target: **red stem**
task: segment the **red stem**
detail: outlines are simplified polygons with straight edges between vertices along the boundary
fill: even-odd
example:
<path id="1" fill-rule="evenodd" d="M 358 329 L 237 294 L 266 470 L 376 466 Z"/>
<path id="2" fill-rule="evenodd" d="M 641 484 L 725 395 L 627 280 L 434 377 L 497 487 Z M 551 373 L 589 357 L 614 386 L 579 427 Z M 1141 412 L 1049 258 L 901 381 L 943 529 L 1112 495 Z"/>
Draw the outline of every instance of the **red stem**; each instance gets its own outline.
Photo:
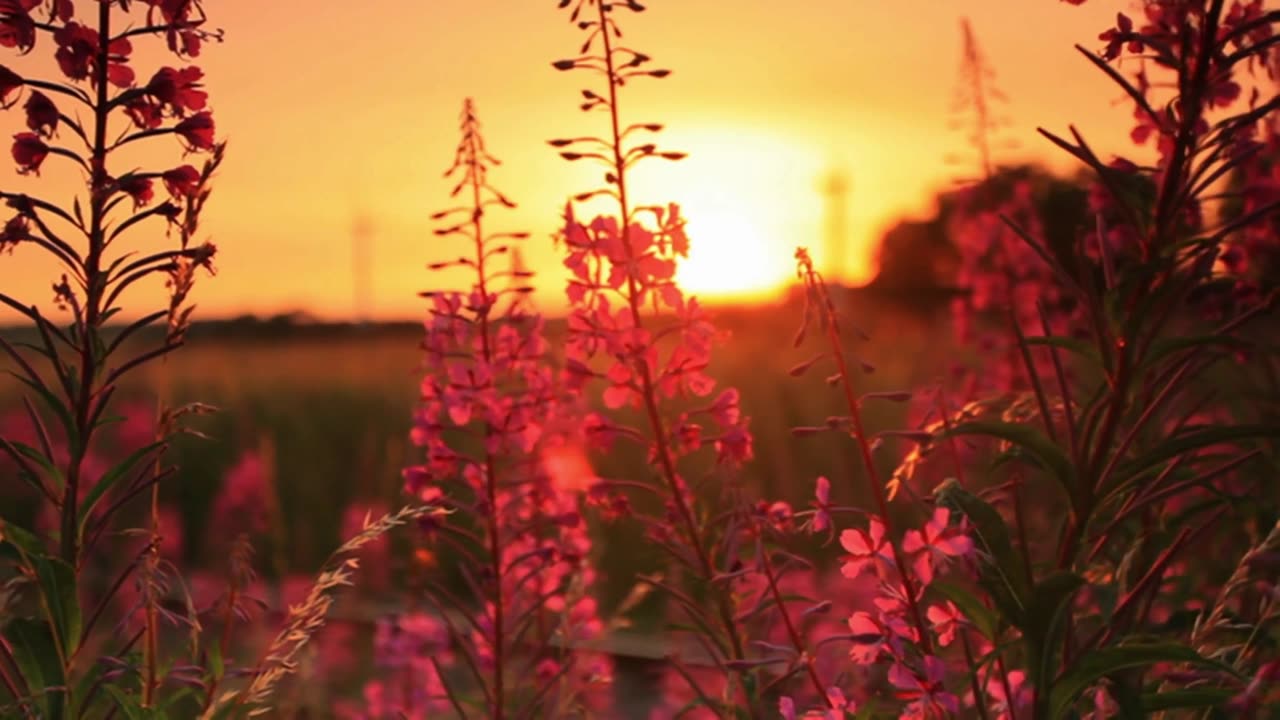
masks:
<path id="1" fill-rule="evenodd" d="M 970 684 L 975 700 L 975 705 L 981 720 L 988 720 L 989 716 L 986 705 L 986 699 L 978 681 L 977 666 L 969 638 L 965 629 L 961 628 L 959 632 L 967 664 L 971 670 L 970 675 Z"/>
<path id="2" fill-rule="evenodd" d="M 505 716 L 505 655 L 504 651 L 505 629 L 504 577 L 501 548 L 497 474 L 494 465 L 495 459 L 489 448 L 495 432 L 491 422 L 486 421 L 484 462 L 489 550 L 494 572 L 494 590 L 491 597 L 494 608 L 491 641 L 494 658 L 492 682 L 494 686 L 492 716 L 493 720 L 502 720 Z M 489 316 L 492 305 L 487 289 L 484 238 L 482 223 L 483 210 L 480 162 L 481 151 L 477 144 L 478 129 L 474 122 L 472 105 L 468 102 L 466 109 L 466 158 L 472 196 L 472 227 L 476 258 L 477 287 L 483 303 L 476 311 L 480 330 L 482 357 L 486 367 L 492 367 L 492 349 Z"/>
<path id="3" fill-rule="evenodd" d="M 783 619 L 784 627 L 793 646 L 798 655 L 805 658 L 805 665 L 808 677 L 813 686 L 818 697 L 822 698 L 829 708 L 833 706 L 825 688 L 817 674 L 815 666 L 816 658 L 807 652 L 805 645 L 786 608 L 785 602 L 777 585 L 777 578 L 767 550 L 761 540 L 758 550 L 761 558 L 761 563 L 773 601 Z"/>
<path id="4" fill-rule="evenodd" d="M 906 559 L 894 538 L 896 534 L 888 509 L 887 499 L 865 433 L 860 411 L 860 405 L 854 392 L 850 373 L 838 332 L 835 314 L 823 285 L 812 265 L 808 263 L 806 270 L 810 282 L 821 290 L 825 316 L 823 321 L 841 381 L 844 397 L 849 408 L 854 437 L 858 445 L 861 459 L 874 495 L 878 514 L 886 532 L 911 615 L 919 636 L 921 649 L 927 655 L 932 653 L 932 645 L 919 606 L 911 573 L 907 569 Z"/>
<path id="5" fill-rule="evenodd" d="M 698 524 L 681 488 L 674 461 L 667 440 L 666 428 L 657 403 L 651 372 L 643 357 L 636 357 L 635 366 L 641 380 L 642 395 L 648 422 L 653 433 L 659 465 L 681 520 L 689 537 L 706 581 L 711 584 L 715 576 L 715 567 L 704 543 Z M 621 216 L 623 246 L 629 266 L 633 266 L 634 253 L 630 239 L 630 212 L 626 182 L 626 164 L 624 159 L 618 105 L 618 82 L 614 62 L 609 20 L 603 2 L 597 2 L 597 9 L 603 43 L 608 85 L 613 159 Z M 745 655 L 732 612 L 723 594 L 717 593 L 720 616 L 732 647 L 735 659 L 744 659 Z M 633 271 L 629 271 L 626 278 L 627 298 L 634 326 L 639 329 L 643 327 L 639 289 Z M 756 711 L 752 703 L 753 716 Z"/>

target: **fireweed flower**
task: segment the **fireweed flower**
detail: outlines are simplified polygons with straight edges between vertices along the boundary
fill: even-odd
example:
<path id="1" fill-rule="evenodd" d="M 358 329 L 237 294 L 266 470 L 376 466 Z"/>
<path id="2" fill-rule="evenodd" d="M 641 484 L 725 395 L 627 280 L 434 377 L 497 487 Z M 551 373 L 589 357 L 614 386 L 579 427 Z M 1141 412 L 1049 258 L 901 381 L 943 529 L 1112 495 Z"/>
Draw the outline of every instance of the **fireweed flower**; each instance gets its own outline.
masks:
<path id="1" fill-rule="evenodd" d="M 846 713 L 856 712 L 857 708 L 855 704 L 850 703 L 839 688 L 830 688 L 827 693 L 829 710 L 811 710 L 797 716 L 795 703 L 792 698 L 784 696 L 779 700 L 779 712 L 784 720 L 843 720 L 847 717 Z"/>
<path id="2" fill-rule="evenodd" d="M 899 717 L 909 720 L 940 720 L 953 717 L 960 712 L 959 700 L 944 688 L 942 682 L 945 676 L 945 667 L 940 659 L 927 655 L 922 660 L 919 672 L 901 663 L 894 663 L 889 670 L 889 681 L 896 688 L 895 695 L 908 703 Z"/>
<path id="3" fill-rule="evenodd" d="M 21 216 L 16 216 L 7 220 L 2 230 L 0 228 L 0 251 L 11 249 L 30 236 L 30 228 L 28 220 Z"/>
<path id="4" fill-rule="evenodd" d="M 814 499 L 809 503 L 813 508 L 811 516 L 804 526 L 807 531 L 814 533 L 830 533 L 832 529 L 832 524 L 830 496 L 830 481 L 824 476 L 819 476 L 815 483 Z"/>
<path id="5" fill-rule="evenodd" d="M 1275 16 L 1255 1 L 1160 0 L 1141 4 L 1141 15 L 1117 15 L 1087 59 L 1107 73 L 1133 105 L 1132 142 L 1146 146 L 1137 162 L 1101 154 L 1077 132 L 1043 135 L 1086 165 L 1096 178 L 1088 189 L 1071 192 L 1087 206 L 1074 221 L 1049 223 L 1049 196 L 1041 181 L 1006 172 L 971 189 L 948 219 L 962 259 L 958 283 L 969 292 L 957 306 L 957 324 L 983 353 L 984 375 L 973 381 L 959 400 L 989 403 L 960 434 L 992 440 L 1007 480 L 998 490 L 950 506 L 1007 526 L 1013 548 L 1002 561 L 978 553 L 966 562 L 988 587 L 1002 573 L 1025 591 L 1052 579 L 1049 568 L 1081 587 L 1064 596 L 1065 638 L 1053 660 L 1069 667 L 1147 633 L 1181 646 L 1186 634 L 1165 622 L 1175 611 L 1204 607 L 1204 580 L 1191 589 L 1180 577 L 1218 577 L 1219 568 L 1185 563 L 1198 543 L 1240 547 L 1235 502 L 1262 490 L 1247 470 L 1256 438 L 1246 424 L 1255 420 L 1247 390 L 1227 401 L 1217 394 L 1218 383 L 1203 371 L 1223 359 L 1245 364 L 1245 355 L 1216 349 L 1218 342 L 1253 347 L 1242 324 L 1271 309 L 1259 287 L 1272 267 L 1254 267 L 1245 246 L 1275 245 L 1274 116 L 1279 105 L 1269 82 L 1245 77 L 1275 66 Z M 1048 687 L 1053 677 L 1036 677 L 1042 666 L 1014 669 L 1018 654 L 999 652 L 999 676 L 973 677 L 972 699 L 997 718 L 1030 716 L 1034 684 Z M 936 517 L 922 530 L 908 533 L 915 575 L 928 579 L 953 558 L 971 553 L 973 540 L 955 545 L 943 518 Z M 932 670 L 909 659 L 890 673 L 893 685 L 918 693 L 914 713 L 930 691 Z M 953 608 L 934 605 L 927 614 L 940 640 L 955 634 Z M 1035 501 L 1048 488 L 1065 488 L 1070 509 L 1059 512 Z M 1131 566 L 1133 546 L 1157 561 L 1148 571 Z M 1166 676 L 1165 685 L 1204 681 L 1198 671 Z M 1208 433 L 1197 417 L 1207 408 L 1224 411 Z M 1116 601 L 1098 602 L 1107 592 L 1097 584 L 1130 588 Z M 1188 352 L 1173 359 L 1158 348 L 1188 341 Z M 1061 521 L 1059 538 L 1039 537 L 1038 528 Z M 1139 684 L 1158 666 L 1133 671 Z M 962 649 L 978 634 L 961 631 Z M 1152 532 L 1174 522 L 1177 533 Z M 1002 430 L 977 429 L 990 420 Z M 1117 688 L 1116 697 L 1130 696 L 1131 688 Z M 1149 468 L 1138 481 L 1131 468 Z M 968 469 L 958 456 L 956 476 Z M 1153 451 L 1178 448 L 1153 460 Z M 998 648 L 1011 638 L 989 638 Z M 1011 439 L 1002 429 L 1028 434 Z"/>
<path id="6" fill-rule="evenodd" d="M 379 670 L 378 677 L 365 685 L 363 692 L 365 708 L 352 714 L 348 717 L 371 720 L 394 717 L 424 720 L 449 711 L 450 705 L 446 689 L 437 669 L 452 663 L 448 627 L 444 622 L 421 612 L 378 620 L 375 628 L 373 657 Z"/>
<path id="7" fill-rule="evenodd" d="M 149 203 L 154 197 L 153 183 L 150 178 L 134 175 L 130 175 L 119 179 L 118 184 L 119 188 L 133 199 L 135 209 L 141 208 Z"/>
<path id="8" fill-rule="evenodd" d="M 190 0 L 141 0 L 149 6 L 147 16 L 148 24 L 161 22 L 168 27 L 167 38 L 169 49 L 179 56 L 191 58 L 199 56 L 204 42 L 221 39 L 221 32 L 205 30 L 206 18 L 200 5 Z"/>
<path id="9" fill-rule="evenodd" d="M 564 383 L 579 387 L 603 379 L 602 403 L 609 409 L 636 408 L 641 416 L 636 426 L 622 426 L 610 436 L 640 443 L 656 478 L 663 504 L 660 510 L 635 514 L 653 543 L 669 555 L 687 586 L 654 585 L 680 599 L 675 608 L 689 616 L 679 621 L 711 636 L 700 640 L 724 674 L 709 692 L 722 713 L 746 705 L 763 714 L 759 696 L 744 689 L 778 672 L 780 679 L 795 675 L 805 679 L 810 699 L 830 708 L 827 687 L 814 667 L 805 628 L 812 624 L 798 605 L 793 609 L 781 591 L 795 563 L 777 545 L 795 529 L 789 504 L 747 501 L 731 486 L 706 483 L 695 493 L 686 473 L 706 462 L 698 458 L 714 451 L 714 479 L 731 478 L 754 454 L 753 438 L 736 389 L 717 391 L 715 382 L 706 372 L 718 334 L 697 299 L 687 296 L 674 280 L 677 263 L 687 255 L 690 242 L 678 204 L 640 206 L 630 191 L 627 172 L 634 163 L 647 158 L 678 160 L 685 156 L 637 136 L 662 130 L 658 124 L 624 124 L 618 102 L 621 88 L 628 77 L 665 77 L 669 71 L 648 69 L 649 56 L 617 44 L 619 13 L 643 11 L 641 4 L 573 0 L 561 4 L 587 36 L 579 57 L 552 63 L 558 70 L 587 69 L 601 76 L 604 89 L 584 91 L 586 109 L 603 105 L 614 119 L 607 137 L 549 141 L 567 161 L 596 160 L 605 165 L 611 187 L 578 194 L 566 205 L 560 239 L 570 277 L 565 293 L 570 303 L 566 344 L 568 368 Z M 603 194 L 616 201 L 616 212 L 580 219 L 576 203 Z M 746 641 L 762 632 L 781 628 L 782 639 L 769 647 L 770 659 L 754 659 Z M 636 486 L 629 478 L 620 488 Z M 605 491 L 592 495 L 617 498 Z"/>
<path id="10" fill-rule="evenodd" d="M 208 95 L 201 89 L 202 69 L 192 66 L 180 70 L 165 66 L 155 74 L 144 89 L 145 93 L 155 100 L 161 106 L 167 109 L 172 116 L 180 118 L 190 111 L 194 112 L 204 110 Z"/>
<path id="11" fill-rule="evenodd" d="M 945 508 L 936 508 L 930 519 L 921 531 L 913 530 L 906 531 L 903 541 L 903 551 L 914 556 L 914 570 L 923 583 L 927 584 L 931 582 L 936 568 L 942 567 L 951 560 L 964 557 L 973 551 L 975 545 L 962 527 L 950 525 L 950 512 Z"/>
<path id="12" fill-rule="evenodd" d="M 267 510 L 270 506 L 269 495 L 274 492 L 270 486 L 272 469 L 266 466 L 266 457 L 261 453 L 253 450 L 244 452 L 226 475 L 214 502 L 214 511 L 229 524 L 212 529 L 216 537 L 229 537 L 240 533 L 263 534 L 268 528 Z"/>
<path id="13" fill-rule="evenodd" d="M 949 646 L 955 639 L 957 633 L 967 622 L 964 616 L 952 602 L 946 600 L 943 604 L 931 606 L 926 613 L 933 630 L 937 633 L 939 645 L 943 647 Z"/>
<path id="14" fill-rule="evenodd" d="M 43 0 L 0 0 L 0 46 L 14 48 L 25 54 L 34 47 L 36 38 L 36 22 L 31 16 L 31 11 L 43 4 Z"/>
<path id="15" fill-rule="evenodd" d="M 193 151 L 202 150 L 208 150 L 213 147 L 214 129 L 214 123 L 211 112 L 202 111 L 184 119 L 174 127 L 174 132 L 184 140 L 189 149 Z"/>
<path id="16" fill-rule="evenodd" d="M 466 291 L 430 291 L 423 345 L 426 367 L 410 440 L 423 451 L 423 461 L 404 470 L 405 490 L 416 497 L 435 497 L 473 525 L 446 524 L 430 527 L 426 540 L 460 554 L 479 611 L 459 607 L 453 589 L 429 586 L 427 599 L 440 610 L 467 612 L 466 624 L 450 622 L 468 666 L 478 669 L 484 697 L 495 716 L 518 713 L 557 715 L 555 708 L 578 701 L 610 681 L 611 671 L 603 658 L 570 650 L 603 632 L 594 600 L 587 593 L 594 579 L 589 536 L 580 515 L 581 491 L 596 479 L 579 448 L 583 440 L 566 417 L 574 409 L 574 397 L 556 384 L 541 319 L 516 301 L 528 288 L 495 289 L 503 271 L 493 265 L 525 233 L 494 233 L 485 229 L 488 207 L 515 205 L 486 180 L 493 161 L 485 147 L 472 101 L 466 101 L 461 116 L 461 138 L 449 176 L 458 178 L 454 196 L 467 192 L 468 205 L 434 214 L 440 237 L 457 236 L 469 245 L 470 257 L 429 266 L 436 270 L 460 264 L 475 274 Z M 541 694 L 517 673 L 528 663 L 550 673 L 556 690 Z"/>
<path id="17" fill-rule="evenodd" d="M 854 579 L 868 569 L 873 570 L 879 578 L 887 578 L 896 565 L 889 542 L 885 535 L 885 527 L 878 517 L 871 517 L 867 530 L 855 529 L 847 529 L 841 532 L 840 539 L 841 545 L 849 554 L 842 563 L 841 571 L 846 578 Z"/>
<path id="18" fill-rule="evenodd" d="M 1019 717 L 1029 717 L 1033 697 L 1032 688 L 1026 683 L 1026 672 L 1019 670 L 1014 670 L 1007 673 L 1007 677 L 1001 678 L 992 673 L 988 675 L 986 690 L 991 700 L 989 708 L 995 715 L 995 720 L 1012 720 Z"/>
<path id="19" fill-rule="evenodd" d="M 11 152 L 14 159 L 18 166 L 18 173 L 23 174 L 39 174 L 40 167 L 48 155 L 50 149 L 36 133 L 28 132 L 14 134 L 14 141 Z"/>
<path id="20" fill-rule="evenodd" d="M 199 173 L 192 165 L 183 165 L 163 172 L 161 178 L 167 191 L 172 196 L 179 199 L 191 197 L 199 188 Z"/>
<path id="21" fill-rule="evenodd" d="M 210 153 L 199 165 L 188 197 L 148 208 L 158 171 L 146 167 L 120 171 L 118 149 L 178 131 L 160 119 L 142 134 L 114 116 L 135 98 L 134 42 L 180 29 L 164 22 L 142 23 L 139 4 L 113 1 L 81 4 L 81 17 L 70 0 L 0 0 L 0 45 L 26 54 L 40 47 L 55 64 L 48 74 L 0 69 L 0 107 L 21 107 L 27 131 L 14 135 L 11 153 L 20 174 L 37 176 L 49 162 L 67 160 L 82 172 L 81 193 L 61 203 L 40 193 L 33 177 L 21 181 L 21 192 L 0 192 L 13 215 L 5 219 L 0 246 L 21 242 L 45 251 L 60 266 L 52 284 L 56 308 L 68 317 L 52 320 L 32 302 L 0 293 L 4 305 L 19 309 L 38 331 L 60 344 L 37 349 L 53 374 L 29 373 L 25 379 L 60 420 L 22 457 L 57 471 L 57 488 L 41 485 L 42 505 L 34 521 L 48 560 L 69 569 L 58 585 L 76 589 L 84 648 L 72 648 L 83 661 L 61 667 L 60 688 L 47 687 L 34 676 L 26 689 L 44 707 L 35 714 L 58 714 L 54 704 L 67 687 L 83 685 L 84 674 L 109 664 L 113 672 L 99 678 L 108 690 L 117 690 L 118 677 L 128 676 L 131 707 L 149 712 L 172 701 L 171 687 L 201 687 L 212 705 L 223 670 L 171 663 L 170 644 L 159 641 L 161 621 L 194 624 L 168 597 L 177 591 L 171 546 L 180 536 L 159 499 L 159 483 L 174 471 L 163 458 L 184 414 L 202 412 L 199 404 L 163 410 L 140 446 L 127 458 L 109 459 L 95 451 L 105 427 L 121 419 L 113 395 L 134 369 L 180 347 L 193 310 L 187 302 L 198 268 L 212 269 L 213 244 L 193 242 L 212 178 L 223 157 L 210 114 L 200 128 L 187 127 L 190 149 Z M 136 305 L 133 291 L 157 278 L 165 280 L 169 296 L 159 309 Z M 105 628 L 136 618 L 143 629 L 124 646 Z M 148 230 L 174 239 L 172 245 L 132 247 L 131 239 Z M 86 567 L 118 577 L 105 591 L 83 574 Z M 124 524 L 138 522 L 149 495 L 147 532 L 129 532 Z M 96 716 L 109 692 L 74 712 Z M 29 368 L 22 352 L 2 342 L 7 359 Z M 246 515 L 237 504 L 252 497 L 234 494 L 228 515 Z M 200 639 L 187 657 L 209 657 L 209 647 Z M 203 15 L 199 0 L 183 0 L 189 14 Z M 121 312 L 137 313 L 140 320 L 121 322 Z M 11 454 L 16 447 L 5 439 L 0 450 Z"/>
<path id="22" fill-rule="evenodd" d="M 852 614 L 847 620 L 852 642 L 849 653 L 850 659 L 857 665 L 872 665 L 884 657 L 899 657 L 904 653 L 905 641 L 914 641 L 918 638 L 913 627 L 896 612 L 881 609 L 876 612 L 858 611 Z"/>
<path id="23" fill-rule="evenodd" d="M 99 61 L 101 41 L 97 30 L 71 21 L 54 32 L 54 41 L 59 45 L 55 56 L 63 73 L 73 81 L 89 80 L 96 82 L 96 65 Z M 122 37 L 109 42 L 107 50 L 107 69 L 106 76 L 109 82 L 119 88 L 127 88 L 133 85 L 135 77 L 134 70 L 127 64 L 133 47 L 127 38 Z"/>
<path id="24" fill-rule="evenodd" d="M 163 108 L 159 104 L 149 101 L 144 98 L 136 98 L 125 103 L 124 110 L 136 127 L 142 130 L 159 128 L 164 123 Z"/>
<path id="25" fill-rule="evenodd" d="M 59 120 L 59 112 L 57 107 L 44 93 L 34 90 L 29 93 L 27 101 L 24 106 L 27 118 L 26 122 L 29 129 L 43 137 L 50 138 L 55 134 Z"/>

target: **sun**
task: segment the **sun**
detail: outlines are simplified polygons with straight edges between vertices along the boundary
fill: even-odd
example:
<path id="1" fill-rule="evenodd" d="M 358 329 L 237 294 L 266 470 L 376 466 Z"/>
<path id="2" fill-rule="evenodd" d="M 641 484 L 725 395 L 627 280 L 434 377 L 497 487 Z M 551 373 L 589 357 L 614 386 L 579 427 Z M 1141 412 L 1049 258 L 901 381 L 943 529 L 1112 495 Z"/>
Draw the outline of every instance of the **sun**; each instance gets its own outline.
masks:
<path id="1" fill-rule="evenodd" d="M 791 277 L 792 272 L 783 244 L 770 237 L 771 233 L 745 215 L 718 208 L 704 211 L 691 208 L 686 211 L 690 250 L 688 258 L 682 259 L 677 267 L 676 281 L 690 294 L 709 299 L 757 299 L 778 291 Z"/>

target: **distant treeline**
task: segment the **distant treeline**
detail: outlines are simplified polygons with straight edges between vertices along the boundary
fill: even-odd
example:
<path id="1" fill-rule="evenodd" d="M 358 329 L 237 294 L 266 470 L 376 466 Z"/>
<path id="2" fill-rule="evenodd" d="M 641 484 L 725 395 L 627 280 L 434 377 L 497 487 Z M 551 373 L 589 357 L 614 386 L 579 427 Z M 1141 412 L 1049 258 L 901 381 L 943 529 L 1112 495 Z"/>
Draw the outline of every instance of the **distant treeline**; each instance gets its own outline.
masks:
<path id="1" fill-rule="evenodd" d="M 1082 236 L 1095 230 L 1097 220 L 1090 206 L 1090 194 L 1097 178 L 1084 169 L 1070 177 L 1057 176 L 1037 165 L 1003 166 L 985 181 L 939 193 L 933 216 L 924 220 L 902 219 L 880 238 L 876 255 L 878 273 L 868 287 L 889 296 L 901 296 L 902 301 L 914 306 L 929 305 L 966 290 L 956 281 L 962 258 L 952 230 L 957 213 L 996 208 L 1011 197 L 1020 185 L 1029 185 L 1045 238 L 1037 238 L 1068 267 L 1077 267 Z M 1280 287 L 1280 247 L 1251 247 L 1249 275 L 1264 289 Z M 1112 187 L 1125 194 L 1136 206 L 1150 208 L 1157 191 L 1146 177 L 1115 170 L 1108 179 Z M 1220 202 L 1213 209 L 1222 225 L 1241 216 L 1243 209 L 1242 179 L 1236 174 L 1225 180 Z M 1280 214 L 1270 220 L 1280 227 Z"/>

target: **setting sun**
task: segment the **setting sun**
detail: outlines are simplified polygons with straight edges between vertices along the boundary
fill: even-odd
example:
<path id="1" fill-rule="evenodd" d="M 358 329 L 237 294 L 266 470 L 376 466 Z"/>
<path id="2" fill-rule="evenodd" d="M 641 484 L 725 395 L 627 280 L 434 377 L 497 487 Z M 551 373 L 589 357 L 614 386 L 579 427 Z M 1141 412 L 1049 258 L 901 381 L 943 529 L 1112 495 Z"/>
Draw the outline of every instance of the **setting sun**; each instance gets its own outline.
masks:
<path id="1" fill-rule="evenodd" d="M 688 232 L 692 242 L 689 257 L 680 263 L 676 274 L 677 281 L 695 295 L 711 298 L 758 298 L 776 291 L 792 276 L 787 257 L 779 257 L 779 248 L 783 246 L 743 215 L 718 209 L 705 212 L 689 211 Z"/>

